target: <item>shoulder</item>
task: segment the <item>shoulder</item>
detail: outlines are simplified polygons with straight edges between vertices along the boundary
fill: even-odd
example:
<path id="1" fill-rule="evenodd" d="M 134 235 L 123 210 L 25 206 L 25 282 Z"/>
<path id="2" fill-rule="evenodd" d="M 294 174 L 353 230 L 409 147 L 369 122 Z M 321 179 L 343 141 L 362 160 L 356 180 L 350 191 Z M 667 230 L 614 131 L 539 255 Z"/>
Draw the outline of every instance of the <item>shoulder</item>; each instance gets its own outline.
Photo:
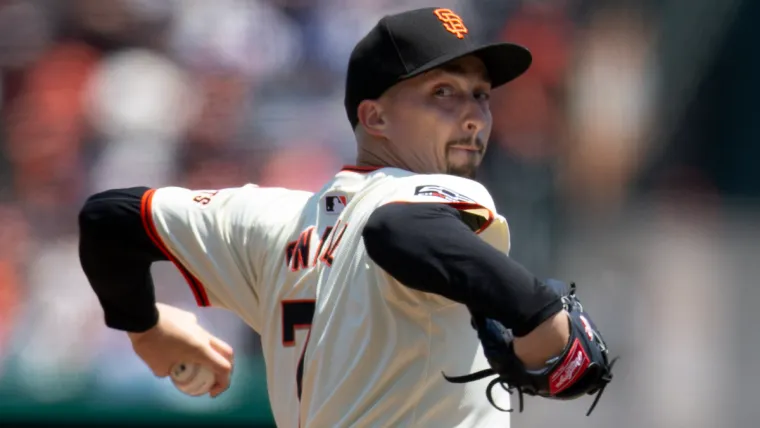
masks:
<path id="1" fill-rule="evenodd" d="M 263 187 L 253 184 L 249 184 L 236 189 L 231 189 L 229 208 L 247 216 L 252 216 L 261 221 L 276 223 L 287 221 L 294 215 L 300 214 L 306 204 L 314 194 L 310 192 L 279 187 Z"/>
<path id="2" fill-rule="evenodd" d="M 272 222 L 276 220 L 289 217 L 289 213 L 298 213 L 313 194 L 309 192 L 273 187 L 263 187 L 253 184 L 247 184 L 242 186 L 219 189 L 189 189 L 178 187 L 166 187 L 155 189 L 148 197 L 148 209 L 158 214 L 175 215 L 185 218 L 189 215 L 243 222 L 254 220 Z"/>
<path id="3" fill-rule="evenodd" d="M 275 187 L 261 187 L 255 184 L 249 183 L 238 187 L 233 187 L 218 189 L 190 189 L 179 187 L 164 187 L 155 189 L 155 197 L 178 202 L 188 200 L 199 203 L 202 205 L 208 205 L 212 202 L 222 201 L 229 202 L 244 202 L 250 204 L 257 204 L 266 203 L 272 201 L 291 201 L 295 202 L 307 200 L 313 194 L 309 192 Z"/>
<path id="4" fill-rule="evenodd" d="M 275 201 L 288 204 L 301 204 L 313 196 L 312 192 L 291 189 L 280 187 L 262 187 L 255 184 L 248 184 L 237 189 L 237 196 L 246 199 L 253 203 L 262 203 L 264 204 Z"/>
<path id="5" fill-rule="evenodd" d="M 387 184 L 394 190 L 390 193 L 393 201 L 402 202 L 421 202 L 444 203 L 464 205 L 478 205 L 490 211 L 495 211 L 494 201 L 487 189 L 480 183 L 471 179 L 443 174 L 412 174 L 408 175 L 397 176 Z"/>

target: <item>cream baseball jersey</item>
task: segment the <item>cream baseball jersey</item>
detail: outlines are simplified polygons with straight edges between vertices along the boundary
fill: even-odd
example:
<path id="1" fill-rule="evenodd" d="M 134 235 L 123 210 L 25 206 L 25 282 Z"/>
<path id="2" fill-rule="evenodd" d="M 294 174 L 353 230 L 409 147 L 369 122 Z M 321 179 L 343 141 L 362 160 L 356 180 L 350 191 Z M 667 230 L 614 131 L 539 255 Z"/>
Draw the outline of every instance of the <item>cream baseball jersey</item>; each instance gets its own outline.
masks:
<path id="1" fill-rule="evenodd" d="M 148 191 L 142 202 L 143 219 L 150 236 L 183 273 L 201 306 L 211 305 L 233 311 L 260 335 L 267 371 L 269 397 L 277 426 L 286 428 L 397 427 L 509 427 L 509 415 L 490 406 L 483 392 L 487 381 L 451 385 L 441 374 L 464 374 L 488 367 L 465 306 L 442 297 L 405 287 L 372 262 L 364 250 L 361 230 L 376 207 L 389 203 L 443 202 L 476 215 L 480 222 L 475 232 L 500 251 L 509 252 L 510 238 L 506 220 L 495 212 L 492 199 L 484 187 L 472 180 L 446 175 L 421 175 L 394 168 L 345 168 L 316 193 L 251 185 L 212 191 L 197 191 L 171 187 Z M 495 387 L 495 403 L 508 408 L 509 395 Z"/>

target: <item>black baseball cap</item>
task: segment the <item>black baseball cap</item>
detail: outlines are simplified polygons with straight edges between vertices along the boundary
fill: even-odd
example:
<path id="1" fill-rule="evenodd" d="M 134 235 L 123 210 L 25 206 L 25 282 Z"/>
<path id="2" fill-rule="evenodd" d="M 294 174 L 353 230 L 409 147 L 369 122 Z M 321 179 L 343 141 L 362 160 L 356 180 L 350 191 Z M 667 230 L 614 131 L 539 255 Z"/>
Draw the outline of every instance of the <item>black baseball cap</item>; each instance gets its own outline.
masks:
<path id="1" fill-rule="evenodd" d="M 413 10 L 383 17 L 353 49 L 348 66 L 344 104 L 353 130 L 358 123 L 358 107 L 362 100 L 379 98 L 384 92 L 397 83 L 416 76 L 467 55 L 478 56 L 484 63 L 494 88 L 509 82 L 524 73 L 533 61 L 530 52 L 524 47 L 509 43 L 479 44 L 471 34 L 460 16 L 449 9 L 432 7 Z"/>

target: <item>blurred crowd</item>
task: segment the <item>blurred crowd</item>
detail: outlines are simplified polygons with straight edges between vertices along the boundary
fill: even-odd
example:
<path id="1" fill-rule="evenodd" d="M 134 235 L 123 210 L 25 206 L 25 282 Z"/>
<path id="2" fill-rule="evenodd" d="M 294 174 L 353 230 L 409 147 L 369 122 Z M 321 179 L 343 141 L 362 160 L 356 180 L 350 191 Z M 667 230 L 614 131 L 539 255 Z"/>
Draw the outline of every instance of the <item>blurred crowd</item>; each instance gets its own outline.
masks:
<path id="1" fill-rule="evenodd" d="M 456 8 L 470 29 L 490 39 L 524 43 L 534 54 L 534 65 L 525 76 L 495 92 L 492 103 L 495 130 L 480 178 L 513 228 L 513 255 L 540 276 L 551 276 L 576 259 L 567 256 L 568 241 L 577 249 L 594 242 L 601 254 L 632 238 L 607 234 L 641 200 L 655 190 L 669 190 L 666 200 L 691 201 L 696 193 L 701 212 L 713 213 L 716 199 L 735 191 L 742 196 L 760 196 L 760 181 L 748 159 L 746 142 L 759 134 L 733 135 L 733 156 L 721 163 L 713 161 L 721 128 L 711 122 L 713 97 L 705 96 L 704 75 L 718 74 L 714 50 L 742 1 L 693 1 L 693 7 L 679 10 L 675 1 L 593 0 L 56 0 L 0 0 L 0 239 L 0 383 L 15 375 L 20 393 L 42 402 L 65 400 L 93 386 L 80 374 L 95 372 L 98 387 L 139 394 L 156 384 L 119 334 L 104 329 L 101 311 L 78 264 L 76 214 L 87 195 L 113 187 L 173 185 L 208 190 L 251 182 L 315 191 L 343 165 L 354 163 L 355 145 L 342 103 L 345 67 L 352 47 L 382 15 L 400 10 L 433 5 Z M 200 314 L 212 329 L 237 347 L 238 354 L 255 360 L 260 355 L 256 336 L 232 317 L 212 311 Z M 192 297 L 172 267 L 162 264 L 154 269 L 160 300 L 192 308 Z M 731 130 L 745 126 L 735 112 L 758 112 L 751 102 L 735 105 L 726 99 L 720 111 L 734 112 Z M 577 263 L 598 272 L 600 262 Z M 625 334 L 631 326 L 622 321 L 616 333 Z M 726 88 L 730 78 L 707 95 Z M 631 266 L 604 267 L 630 272 Z M 737 98 L 747 88 L 735 84 Z M 743 40 L 757 32 L 737 35 Z M 250 376 L 263 383 L 261 373 Z"/>

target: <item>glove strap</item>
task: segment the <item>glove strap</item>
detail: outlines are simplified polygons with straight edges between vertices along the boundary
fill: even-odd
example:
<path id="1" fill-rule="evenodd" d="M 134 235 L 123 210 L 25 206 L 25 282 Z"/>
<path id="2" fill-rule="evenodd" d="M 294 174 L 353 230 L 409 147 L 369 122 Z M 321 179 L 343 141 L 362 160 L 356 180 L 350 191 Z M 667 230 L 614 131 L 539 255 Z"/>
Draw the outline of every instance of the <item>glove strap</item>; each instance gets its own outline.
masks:
<path id="1" fill-rule="evenodd" d="M 466 383 L 474 381 L 483 379 L 490 376 L 497 374 L 492 368 L 488 368 L 483 370 L 466 375 L 456 376 L 451 377 L 442 372 L 443 377 L 448 381 L 452 383 Z"/>

